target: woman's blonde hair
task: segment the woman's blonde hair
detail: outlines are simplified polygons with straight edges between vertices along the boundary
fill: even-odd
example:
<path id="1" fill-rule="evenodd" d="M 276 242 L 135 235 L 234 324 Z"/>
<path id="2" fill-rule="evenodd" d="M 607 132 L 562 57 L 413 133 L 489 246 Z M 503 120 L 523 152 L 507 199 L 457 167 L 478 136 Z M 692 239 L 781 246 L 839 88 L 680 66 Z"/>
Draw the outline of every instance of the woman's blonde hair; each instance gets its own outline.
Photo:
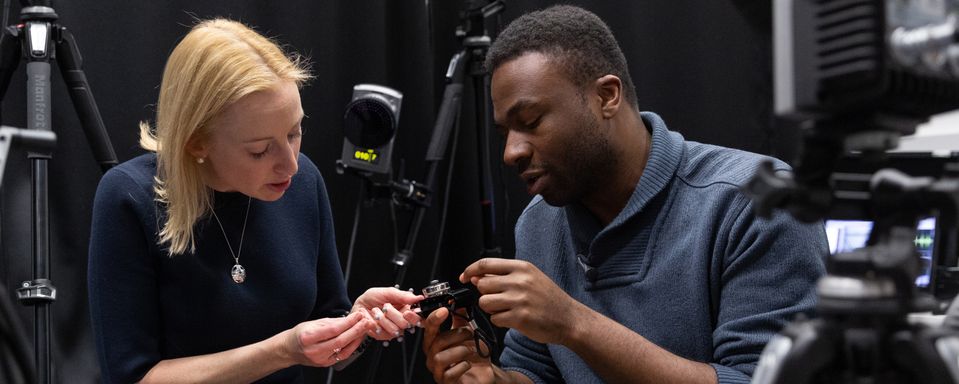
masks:
<path id="1" fill-rule="evenodd" d="M 282 81 L 292 81 L 300 86 L 311 77 L 304 61 L 299 55 L 287 56 L 276 43 L 239 22 L 223 19 L 213 19 L 198 23 L 175 47 L 165 66 L 157 106 L 155 129 L 145 122 L 140 123 L 140 146 L 157 154 L 157 174 L 155 178 L 156 199 L 165 207 L 166 218 L 159 233 L 159 245 L 167 244 L 169 256 L 195 251 L 193 227 L 198 220 L 208 214 L 213 192 L 202 182 L 199 165 L 186 149 L 190 140 L 209 137 L 211 121 L 230 104 L 251 93 L 267 89 Z"/>

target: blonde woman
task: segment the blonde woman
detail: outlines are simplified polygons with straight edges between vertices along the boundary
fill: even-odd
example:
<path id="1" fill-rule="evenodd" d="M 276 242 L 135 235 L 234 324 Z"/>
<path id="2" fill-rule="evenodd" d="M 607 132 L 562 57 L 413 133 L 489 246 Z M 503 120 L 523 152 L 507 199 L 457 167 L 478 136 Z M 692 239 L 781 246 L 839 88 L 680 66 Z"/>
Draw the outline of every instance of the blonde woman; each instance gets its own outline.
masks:
<path id="1" fill-rule="evenodd" d="M 310 77 L 298 59 L 287 56 L 275 43 L 238 22 L 219 19 L 198 23 L 172 51 L 163 74 L 155 127 L 141 126 L 141 146 L 152 152 L 119 165 L 104 176 L 96 194 L 90 244 L 89 289 L 92 316 L 103 382 L 302 382 L 300 365 L 329 366 L 350 356 L 367 336 L 382 340 L 398 337 L 419 320 L 409 307 L 422 297 L 390 288 L 371 288 L 350 307 L 336 252 L 332 219 L 324 181 L 314 164 L 300 152 L 303 115 L 298 89 Z"/>

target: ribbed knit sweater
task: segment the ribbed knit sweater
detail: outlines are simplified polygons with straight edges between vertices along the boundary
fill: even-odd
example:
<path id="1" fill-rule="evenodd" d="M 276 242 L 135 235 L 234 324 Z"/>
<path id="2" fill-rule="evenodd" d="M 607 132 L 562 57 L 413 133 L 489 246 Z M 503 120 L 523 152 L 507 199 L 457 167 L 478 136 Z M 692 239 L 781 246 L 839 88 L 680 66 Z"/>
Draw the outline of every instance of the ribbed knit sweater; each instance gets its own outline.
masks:
<path id="1" fill-rule="evenodd" d="M 661 347 L 684 358 L 712 364 L 721 383 L 748 383 L 765 343 L 799 313 L 810 312 L 815 305 L 814 283 L 824 272 L 823 257 L 828 253 L 823 224 L 801 225 L 781 211 L 769 219 L 755 217 L 750 200 L 739 189 L 753 174 L 762 160 L 774 160 L 777 171 L 789 169 L 785 163 L 761 155 L 684 140 L 679 133 L 669 131 L 661 117 L 645 111 L 641 114 L 652 135 L 651 151 L 643 173 L 627 205 L 605 228 L 580 204 L 553 208 L 537 195 L 519 218 L 516 228 L 517 258 L 534 264 L 575 299 L 623 325 Z M 561 345 L 544 345 L 531 340 L 515 330 L 508 331 L 501 363 L 503 368 L 523 373 L 537 383 L 600 383 L 604 382 L 577 354 Z"/>
<path id="2" fill-rule="evenodd" d="M 112 168 L 101 181 L 95 198 L 89 256 L 89 290 L 93 328 L 104 383 L 130 383 L 138 381 L 160 360 L 214 353 L 261 341 L 306 320 L 341 315 L 350 309 L 336 250 L 330 206 L 322 177 L 313 163 L 304 154 L 299 157 L 299 170 L 285 194 L 278 201 L 268 202 L 251 199 L 240 193 L 215 193 L 213 204 L 227 237 L 212 217 L 204 217 L 194 226 L 196 252 L 169 257 L 165 248 L 157 244 L 160 225 L 165 219 L 164 209 L 156 203 L 153 188 L 157 157 L 149 153 Z M 302 382 L 301 367 L 295 366 L 267 376 L 261 382 Z M 234 261 L 226 240 L 240 253 L 240 264 L 246 268 L 248 278 L 241 284 L 234 283 L 230 274 Z M 239 245 L 245 219 L 247 222 L 241 251 Z M 245 218 L 249 201 L 249 218 Z"/>

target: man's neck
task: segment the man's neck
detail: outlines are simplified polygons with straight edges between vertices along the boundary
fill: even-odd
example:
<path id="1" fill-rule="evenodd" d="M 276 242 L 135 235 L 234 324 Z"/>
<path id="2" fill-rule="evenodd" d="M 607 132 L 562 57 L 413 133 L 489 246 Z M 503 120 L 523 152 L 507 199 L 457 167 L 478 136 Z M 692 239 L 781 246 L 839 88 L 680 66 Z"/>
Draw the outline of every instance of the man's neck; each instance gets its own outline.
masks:
<path id="1" fill-rule="evenodd" d="M 592 192 L 581 202 L 599 221 L 605 228 L 625 208 L 635 190 L 647 163 L 650 151 L 652 137 L 638 111 L 632 112 L 623 117 L 623 122 L 614 122 L 611 127 L 613 131 L 610 138 L 617 158 L 616 166 L 610 174 L 609 183 L 595 186 Z"/>

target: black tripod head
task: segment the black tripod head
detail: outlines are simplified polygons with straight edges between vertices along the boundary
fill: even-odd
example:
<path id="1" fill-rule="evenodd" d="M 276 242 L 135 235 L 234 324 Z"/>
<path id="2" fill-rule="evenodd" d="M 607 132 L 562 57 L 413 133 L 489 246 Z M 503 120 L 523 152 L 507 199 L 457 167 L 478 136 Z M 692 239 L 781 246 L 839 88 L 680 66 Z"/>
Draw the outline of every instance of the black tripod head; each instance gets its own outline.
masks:
<path id="1" fill-rule="evenodd" d="M 27 62 L 27 98 L 28 106 L 27 121 L 28 129 L 50 130 L 51 111 L 49 66 L 55 61 L 65 83 L 94 157 L 104 172 L 118 163 L 116 156 L 82 68 L 82 57 L 72 33 L 58 22 L 58 16 L 51 7 L 52 1 L 33 1 L 21 0 L 21 22 L 5 28 L 0 39 L 0 102 L 4 97 L 13 75 L 22 59 Z"/>
<path id="2" fill-rule="evenodd" d="M 461 38 L 487 35 L 487 31 L 485 27 L 485 20 L 502 12 L 505 8 L 505 0 L 468 0 L 464 9 L 460 15 L 461 23 L 457 28 L 456 35 Z"/>

